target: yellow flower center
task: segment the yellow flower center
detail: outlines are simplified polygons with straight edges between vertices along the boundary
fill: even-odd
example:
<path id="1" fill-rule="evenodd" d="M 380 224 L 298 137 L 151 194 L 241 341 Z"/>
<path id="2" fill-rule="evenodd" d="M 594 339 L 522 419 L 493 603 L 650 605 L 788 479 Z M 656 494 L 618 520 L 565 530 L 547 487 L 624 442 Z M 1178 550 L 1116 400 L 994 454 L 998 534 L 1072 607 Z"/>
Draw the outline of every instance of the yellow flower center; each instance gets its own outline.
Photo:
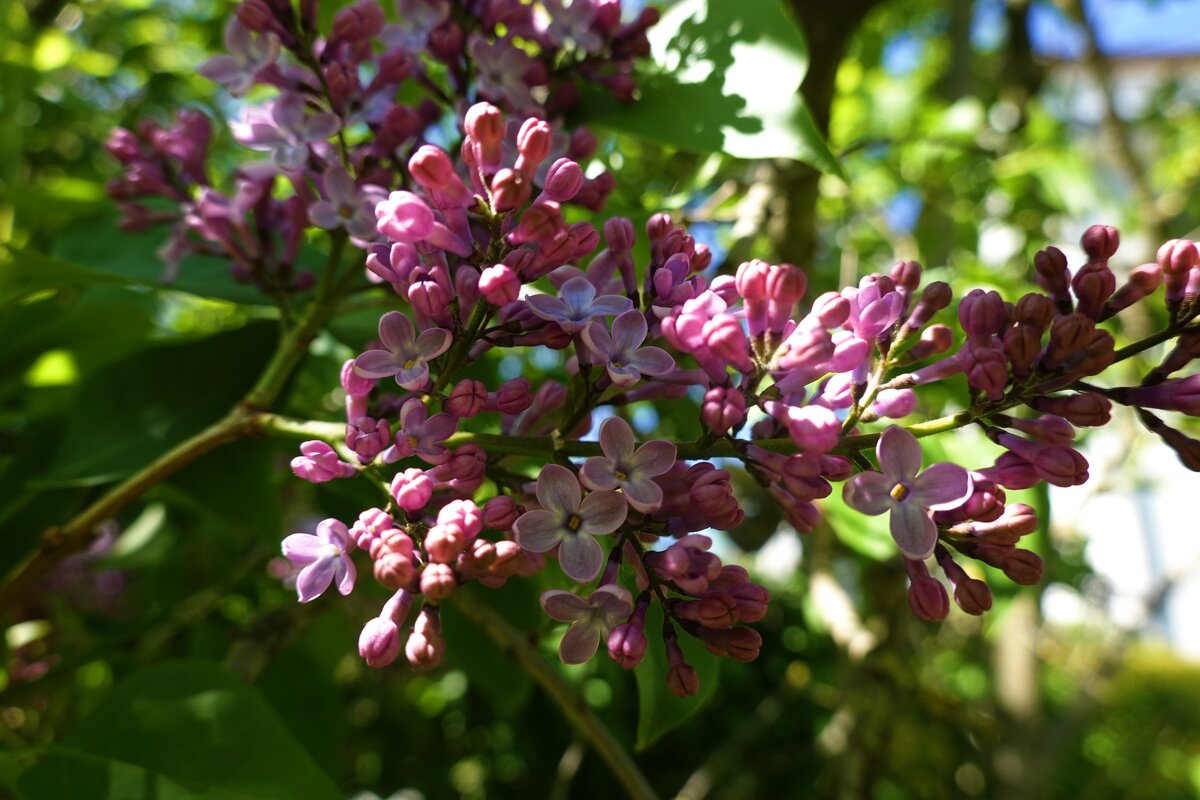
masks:
<path id="1" fill-rule="evenodd" d="M 628 474 L 618 469 L 614 469 L 614 475 L 618 481 L 624 481 L 628 479 Z"/>
<path id="2" fill-rule="evenodd" d="M 577 532 L 580 528 L 583 522 L 582 518 L 576 514 L 571 514 L 567 521 L 567 528 L 573 532 Z"/>
<path id="3" fill-rule="evenodd" d="M 890 496 L 897 501 L 902 501 L 909 495 L 911 490 L 904 483 L 896 483 L 890 492 Z"/>
<path id="4" fill-rule="evenodd" d="M 415 449 L 418 444 L 418 439 L 414 436 L 408 436 L 407 440 L 410 447 Z"/>
<path id="5" fill-rule="evenodd" d="M 404 363 L 403 368 L 406 369 L 411 369 L 414 365 L 416 363 L 416 359 L 410 358 Z"/>

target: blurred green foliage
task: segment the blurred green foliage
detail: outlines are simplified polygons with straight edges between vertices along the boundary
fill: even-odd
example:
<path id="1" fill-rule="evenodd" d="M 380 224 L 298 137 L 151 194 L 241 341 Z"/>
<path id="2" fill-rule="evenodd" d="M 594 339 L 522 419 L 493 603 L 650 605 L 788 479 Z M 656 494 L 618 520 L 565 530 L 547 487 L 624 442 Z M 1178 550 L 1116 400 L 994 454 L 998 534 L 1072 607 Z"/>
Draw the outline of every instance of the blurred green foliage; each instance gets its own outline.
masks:
<path id="1" fill-rule="evenodd" d="M 368 581 L 347 601 L 298 606 L 265 568 L 282 535 L 328 515 L 348 520 L 380 498 L 360 482 L 313 487 L 290 478 L 288 442 L 247 441 L 219 450 L 154 489 L 124 514 L 112 549 L 68 564 L 5 632 L 0 689 L 0 797 L 143 797 L 229 797 L 388 796 L 413 797 L 612 797 L 617 786 L 593 755 L 576 764 L 574 734 L 525 674 L 463 619 L 447 611 L 448 666 L 430 674 L 366 669 L 353 649 L 358 629 L 384 599 Z M 824 526 L 805 540 L 798 569 L 769 581 L 775 600 L 760 628 L 765 645 L 757 663 L 710 666 L 711 700 L 685 709 L 664 693 L 654 656 L 634 677 L 603 659 L 563 671 L 632 750 L 661 794 L 692 798 L 1191 797 L 1200 795 L 1200 668 L 1116 635 L 1038 625 L 1038 591 L 995 580 L 996 608 L 983 622 L 957 614 L 939 628 L 914 621 L 906 609 L 903 577 L 885 533 L 830 501 Z M 103 186 L 115 170 L 101 148 L 110 127 L 196 105 L 221 118 L 225 101 L 194 69 L 217 45 L 231 3 L 203 0 L 20 0 L 0 7 L 0 322 L 0 566 L 7 572 L 45 529 L 69 517 L 112 481 L 213 419 L 253 380 L 273 341 L 272 315 L 213 264 L 188 264 L 178 285 L 160 288 L 154 237 L 116 232 Z M 991 285 L 1014 297 L 1026 286 L 1029 255 L 1048 240 L 1074 239 L 1087 221 L 1119 222 L 1130 244 L 1126 267 L 1150 257 L 1154 235 L 1186 235 L 1200 211 L 1200 118 L 1169 74 L 1143 116 L 1124 120 L 1147 161 L 1144 175 L 1125 175 L 1095 131 L 1066 117 L 1049 67 L 1018 48 L 1011 27 L 978 46 L 953 26 L 958 4 L 936 0 L 881 1 L 854 32 L 837 77 L 828 142 L 846 178 L 821 178 L 812 283 L 822 290 L 913 255 L 957 288 Z M 789 86 L 772 87 L 802 123 L 748 161 L 756 142 L 710 144 L 676 89 L 649 84 L 681 105 L 668 125 L 659 107 L 638 106 L 633 122 L 597 107 L 603 137 L 600 159 L 620 177 L 607 213 L 629 215 L 638 227 L 665 208 L 726 255 L 724 270 L 746 257 L 791 260 L 777 223 L 791 199 L 774 187 L 788 147 L 808 147 L 819 164 L 825 145 Z M 291 382 L 282 411 L 312 419 L 338 418 L 337 369 L 372 333 L 387 296 L 362 292 L 340 313 Z M 775 544 L 792 540 L 769 499 L 750 481 L 739 487 L 748 522 L 721 546 L 774 574 Z M 515 582 L 487 598 L 553 658 L 559 633 L 535 607 L 540 582 Z M 476 378 L 564 376 L 556 355 L 521 363 L 509 357 L 482 359 L 470 368 Z M 1087 573 L 1080 553 L 1041 542 L 1048 580 L 1086 592 Z M 639 432 L 692 440 L 698 424 L 662 403 L 632 419 Z M 885 51 L 900 35 L 918 38 L 920 57 L 903 75 L 887 68 Z M 926 414 L 961 405 L 964 389 L 951 382 L 922 395 Z M 981 462 L 989 448 L 965 434 L 943 443 L 947 456 Z M 798 82 L 807 60 L 801 31 L 777 32 Z M 1139 179 L 1160 199 L 1154 214 L 1132 202 Z M 784 10 L 749 3 L 778 25 Z M 1022 498 L 1049 514 L 1047 498 Z"/>

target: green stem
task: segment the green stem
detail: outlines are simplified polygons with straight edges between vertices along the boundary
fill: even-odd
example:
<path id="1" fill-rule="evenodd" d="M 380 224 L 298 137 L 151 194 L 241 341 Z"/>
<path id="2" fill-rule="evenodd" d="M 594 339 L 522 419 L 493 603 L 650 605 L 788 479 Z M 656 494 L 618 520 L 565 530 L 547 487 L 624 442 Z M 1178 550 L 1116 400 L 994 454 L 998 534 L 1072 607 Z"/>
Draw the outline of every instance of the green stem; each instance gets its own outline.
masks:
<path id="1" fill-rule="evenodd" d="M 493 609 L 466 590 L 459 590 L 450 597 L 449 602 L 479 627 L 536 681 L 560 710 L 582 740 L 591 745 L 632 800 L 654 800 L 657 796 L 641 769 L 583 697 L 545 660 L 534 644 Z"/>

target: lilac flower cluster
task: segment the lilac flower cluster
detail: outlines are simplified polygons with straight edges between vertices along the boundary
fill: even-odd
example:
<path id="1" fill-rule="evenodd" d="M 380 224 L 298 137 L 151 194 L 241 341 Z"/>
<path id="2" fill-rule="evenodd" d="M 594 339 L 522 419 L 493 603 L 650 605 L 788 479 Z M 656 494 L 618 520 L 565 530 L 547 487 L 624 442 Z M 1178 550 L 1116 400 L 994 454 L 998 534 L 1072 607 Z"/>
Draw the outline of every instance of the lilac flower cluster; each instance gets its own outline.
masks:
<path id="1" fill-rule="evenodd" d="M 445 654 L 439 607 L 470 581 L 496 588 L 513 577 L 538 578 L 547 617 L 569 624 L 559 644 L 563 662 L 583 663 L 601 648 L 626 670 L 643 662 L 652 634 L 644 629 L 652 602 L 662 607 L 667 686 L 681 697 L 696 693 L 699 677 L 680 647 L 680 634 L 692 636 L 719 657 L 755 659 L 770 595 L 746 570 L 715 555 L 712 532 L 736 529 L 745 519 L 728 464 L 740 463 L 798 531 L 811 533 L 836 482 L 847 504 L 865 515 L 886 515 L 908 577 L 910 609 L 924 621 L 947 617 L 951 595 L 929 567 L 939 567 L 963 612 L 982 615 L 993 601 L 973 559 L 1024 585 L 1041 580 L 1042 559 L 1018 544 L 1040 524 L 1033 509 L 1005 495 L 1044 482 L 1065 488 L 1088 480 L 1088 462 L 1074 446 L 1076 428 L 1107 424 L 1114 403 L 1128 405 L 1191 469 L 1200 471 L 1200 444 L 1150 409 L 1200 416 L 1200 382 L 1177 374 L 1200 356 L 1200 253 L 1193 242 L 1173 240 L 1121 282 L 1110 264 L 1119 244 L 1116 229 L 1095 225 L 1082 236 L 1087 263 L 1071 271 L 1063 252 L 1049 247 L 1034 258 L 1038 290 L 1009 303 L 997 291 L 972 290 L 957 302 L 957 330 L 942 322 L 954 299 L 948 283 L 922 283 L 921 265 L 909 260 L 803 305 L 808 279 L 797 266 L 752 260 L 723 273 L 708 249 L 662 213 L 645 226 L 649 258 L 634 258 L 638 234 L 628 218 L 587 221 L 614 188 L 612 176 L 584 174 L 598 142 L 584 130 L 565 135 L 547 120 L 577 101 L 580 80 L 632 97 L 631 60 L 644 53 L 653 10 L 622 23 L 618 0 L 399 0 L 396 26 L 369 0 L 338 11 L 328 36 L 317 35 L 313 2 L 245 0 L 226 33 L 229 52 L 206 63 L 203 72 L 239 96 L 264 85 L 275 91 L 264 104 L 246 106 L 231 127 L 236 140 L 271 160 L 240 168 L 228 196 L 209 183 L 205 157 L 212 131 L 204 116 L 185 111 L 174 127 L 115 132 L 109 148 L 127 168 L 112 188 L 131 228 L 171 222 L 170 261 L 190 251 L 224 255 L 242 276 L 280 298 L 312 281 L 295 268 L 306 229 L 330 230 L 336 256 L 345 240 L 363 249 L 371 290 L 391 307 L 378 320 L 378 338 L 342 367 L 345 433 L 304 442 L 291 467 L 313 484 L 355 478 L 372 482 L 388 499 L 348 522 L 330 518 L 282 543 L 300 601 L 354 590 L 360 564 L 391 594 L 360 634 L 360 654 L 374 668 L 404 657 L 413 667 L 434 667 Z M 490 385 L 463 372 L 490 351 L 535 347 L 563 352 L 562 372 L 535 385 L 524 376 Z M 705 430 L 695 442 L 637 441 L 625 411 L 651 400 L 675 402 Z M 991 464 L 924 463 L 919 437 L 977 425 L 1001 451 Z M 1148 338 L 1118 351 L 1106 322 L 1164 287 L 1167 325 Z M 1105 387 L 1088 382 L 1118 361 L 1170 341 L 1172 349 L 1138 386 Z M 918 388 L 937 381 L 957 381 L 962 410 L 946 417 L 896 424 L 922 411 Z M 427 140 L 426 133 L 449 109 L 460 116 L 450 152 Z M 415 106 L 399 99 L 401 88 L 425 95 Z M 602 407 L 616 410 L 588 441 Z"/>
<path id="2" fill-rule="evenodd" d="M 198 253 L 227 259 L 236 280 L 253 283 L 279 301 L 314 284 L 313 274 L 298 265 L 305 233 L 310 227 L 342 232 L 361 248 L 383 240 L 373 212 L 388 188 L 406 179 L 405 162 L 438 122 L 460 110 L 461 97 L 479 96 L 506 110 L 552 118 L 579 103 L 578 82 L 606 88 L 623 101 L 634 99 L 633 62 L 649 52 L 645 31 L 659 19 L 657 10 L 646 8 L 633 20 L 622 21 L 621 0 L 538 0 L 396 0 L 397 23 L 389 24 L 377 0 L 363 0 L 336 12 L 327 35 L 317 31 L 317 2 L 302 2 L 298 11 L 289 0 L 244 0 L 225 30 L 225 53 L 209 59 L 199 71 L 237 97 L 257 96 L 257 87 L 273 92 L 264 102 L 244 105 L 229 127 L 238 144 L 269 155 L 269 160 L 238 166 L 230 181 L 218 180 L 208 162 L 213 123 L 202 113 L 185 109 L 169 128 L 146 120 L 134 130 L 116 129 L 107 148 L 125 169 L 109 186 L 126 230 L 139 231 L 165 223 L 172 231 L 159 253 L 167 265 L 166 281 L 173 280 L 185 256 Z M 516 146 L 517 131 L 501 127 L 479 132 L 481 167 L 486 168 Z M 550 154 L 584 161 L 595 151 L 595 138 L 580 128 L 573 136 L 538 142 Z M 595 177 L 559 176 L 556 186 L 582 179 L 576 203 L 598 210 L 614 185 L 606 172 Z M 525 162 L 499 178 L 507 193 L 519 198 L 535 175 Z M 474 202 L 470 192 L 433 197 L 434 205 Z M 436 183 L 442 163 L 431 163 L 422 175 Z M 553 158 L 537 178 L 543 183 Z"/>
<path id="3" fill-rule="evenodd" d="M 1006 503 L 1005 492 L 1038 484 L 1077 485 L 1087 479 L 1087 462 L 1072 445 L 1076 427 L 1107 423 L 1112 401 L 1197 414 L 1195 378 L 1169 377 L 1196 357 L 1196 292 L 1167 293 L 1172 320 L 1162 339 L 1178 336 L 1178 345 L 1141 387 L 1103 389 L 1082 383 L 1117 359 L 1113 336 L 1097 324 L 1152 293 L 1160 275 L 1191 274 L 1200 258 L 1191 243 L 1170 243 L 1157 264 L 1138 267 L 1121 289 L 1108 263 L 1116 248 L 1116 231 L 1096 226 L 1083 236 L 1089 262 L 1072 275 L 1060 251 L 1047 249 L 1035 261 L 1043 290 L 1007 304 L 997 292 L 971 291 L 957 305 L 962 338 L 933 318 L 951 305 L 951 287 L 938 281 L 921 287 L 921 266 L 906 261 L 840 292 L 825 293 L 797 316 L 808 282 L 799 267 L 752 261 L 709 280 L 710 253 L 662 213 L 649 220 L 650 259 L 639 282 L 631 222 L 610 217 L 600 233 L 589 222 L 566 223 L 560 208 L 581 190 L 580 167 L 563 157 L 541 172 L 554 136 L 548 123 L 533 117 L 520 124 L 514 152 L 501 147 L 505 122 L 499 108 L 481 103 L 466 112 L 459 161 L 427 144 L 408 163 L 416 191 L 394 191 L 374 209 L 377 230 L 389 241 L 371 246 L 366 267 L 408 304 L 381 317 L 378 346 L 367 349 L 342 370 L 348 418 L 340 453 L 325 442 L 307 441 L 292 469 L 311 482 L 366 475 L 395 463 L 388 508 L 367 510 L 346 536 L 323 534 L 288 558 L 321 577 L 296 581 L 303 601 L 313 587 L 346 586 L 353 544 L 370 553 L 376 580 L 396 593 L 364 631 L 360 649 L 371 666 L 387 664 L 399 654 L 399 626 L 417 598 L 423 609 L 405 650 L 411 664 L 428 667 L 441 656 L 437 606 L 468 580 L 495 587 L 514 575 L 533 576 L 553 556 L 566 579 L 594 587 L 583 594 L 552 587 L 541 595 L 546 615 L 569 625 L 559 647 L 564 663 L 587 662 L 605 641 L 610 657 L 627 669 L 640 664 L 650 643 L 644 625 L 650 602 L 662 604 L 668 687 L 682 697 L 696 692 L 698 677 L 679 645 L 679 634 L 693 635 L 713 653 L 742 661 L 757 657 L 762 638 L 747 626 L 765 615 L 770 595 L 739 566 L 721 564 L 705 531 L 734 529 L 745 519 L 727 471 L 706 458 L 719 447 L 743 463 L 799 531 L 811 531 L 819 518 L 818 502 L 843 481 L 845 502 L 866 515 L 886 514 L 910 578 L 910 608 L 925 621 L 946 617 L 950 595 L 926 564 L 932 556 L 965 612 L 980 615 L 992 606 L 990 588 L 955 561 L 956 555 L 998 568 L 1018 584 L 1040 580 L 1042 560 L 1018 542 L 1039 526 L 1032 507 Z M 690 386 L 703 393 L 697 415 L 707 432 L 698 442 L 638 441 L 620 415 L 602 420 L 596 445 L 582 442 L 598 407 L 684 397 Z M 538 346 L 573 351 L 565 363 L 570 382 L 511 380 L 492 388 L 457 373 L 490 349 Z M 991 465 L 934 464 L 926 468 L 916 435 L 978 424 L 1003 451 Z M 862 425 L 915 413 L 919 386 L 965 374 L 967 409 L 949 418 L 867 434 Z M 532 482 L 520 465 L 531 441 L 549 458 Z M 877 470 L 862 452 L 875 445 Z M 383 392 L 395 380 L 400 396 Z"/>

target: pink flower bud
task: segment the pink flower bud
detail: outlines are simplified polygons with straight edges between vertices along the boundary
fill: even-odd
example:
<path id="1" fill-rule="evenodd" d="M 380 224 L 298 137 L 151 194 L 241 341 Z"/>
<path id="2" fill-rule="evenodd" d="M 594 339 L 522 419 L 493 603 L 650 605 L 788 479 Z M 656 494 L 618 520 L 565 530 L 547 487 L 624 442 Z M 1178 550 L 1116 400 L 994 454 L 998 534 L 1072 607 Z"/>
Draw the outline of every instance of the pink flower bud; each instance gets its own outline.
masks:
<path id="1" fill-rule="evenodd" d="M 400 636 L 396 623 L 390 619 L 374 618 L 366 623 L 360 635 L 358 645 L 360 655 L 371 668 L 379 669 L 390 665 L 399 655 L 401 648 Z"/>
<path id="2" fill-rule="evenodd" d="M 1157 261 L 1163 272 L 1167 275 L 1177 275 L 1186 274 L 1194 266 L 1200 263 L 1200 252 L 1194 242 L 1184 239 L 1173 239 L 1164 243 L 1157 252 Z"/>
<path id="3" fill-rule="evenodd" d="M 912 581 L 908 589 L 908 601 L 911 611 L 917 618 L 927 622 L 936 622 L 945 619 L 949 612 L 949 598 L 945 588 L 939 580 L 926 576 Z"/>
<path id="4" fill-rule="evenodd" d="M 1162 281 L 1162 269 L 1157 263 L 1147 263 L 1134 268 L 1130 272 L 1127 282 L 1118 289 L 1107 301 L 1101 319 L 1106 319 L 1141 300 L 1156 291 Z"/>
<path id="5" fill-rule="evenodd" d="M 874 413 L 880 417 L 898 419 L 913 413 L 916 407 L 917 399 L 915 392 L 911 389 L 903 388 L 899 389 L 885 389 L 879 392 L 871 408 Z"/>
<path id="6" fill-rule="evenodd" d="M 808 318 L 816 321 L 820 326 L 828 329 L 840 326 L 846 322 L 849 317 L 851 309 L 849 299 L 836 292 L 826 292 L 815 299 Z"/>
<path id="7" fill-rule="evenodd" d="M 968 578 L 957 582 L 954 587 L 954 601 L 966 613 L 977 616 L 981 615 L 992 608 L 992 595 L 987 584 L 980 580 Z"/>
<path id="8" fill-rule="evenodd" d="M 380 202 L 375 209 L 378 231 L 392 239 L 403 242 L 414 243 L 422 241 L 432 233 L 435 222 L 433 212 L 421 197 L 407 191 L 395 191 L 390 194 L 388 199 Z"/>
<path id="9" fill-rule="evenodd" d="M 416 468 L 410 468 L 394 476 L 391 485 L 391 493 L 398 506 L 410 513 L 417 513 L 426 506 L 431 498 L 433 490 L 433 483 L 423 470 Z"/>
<path id="10" fill-rule="evenodd" d="M 552 132 L 549 125 L 545 121 L 534 118 L 528 118 L 522 125 L 518 133 L 517 139 L 518 157 L 516 165 L 516 169 L 526 177 L 531 178 L 535 169 L 548 156 L 552 143 Z"/>
<path id="11" fill-rule="evenodd" d="M 370 552 L 374 543 L 380 540 L 383 533 L 394 528 L 394 523 L 391 517 L 382 509 L 372 508 L 361 512 L 358 519 L 350 529 L 351 534 L 360 549 Z"/>
<path id="12" fill-rule="evenodd" d="M 486 501 L 481 512 L 481 521 L 484 528 L 504 532 L 511 531 L 514 522 L 523 512 L 522 507 L 518 505 L 513 498 L 507 495 L 498 495 Z"/>
<path id="13" fill-rule="evenodd" d="M 386 588 L 397 590 L 407 588 L 413 583 L 416 573 L 411 557 L 388 550 L 383 550 L 375 560 L 373 566 L 373 573 L 377 581 Z"/>
<path id="14" fill-rule="evenodd" d="M 709 590 L 698 600 L 676 601 L 671 608 L 679 617 L 697 622 L 708 628 L 728 628 L 737 622 L 737 602 L 732 596 L 724 592 Z"/>
<path id="15" fill-rule="evenodd" d="M 961 299 L 958 308 L 958 316 L 963 329 L 971 339 L 985 344 L 989 342 L 992 336 L 996 335 L 1005 323 L 1006 313 L 1003 300 L 998 292 L 974 289 Z"/>
<path id="16" fill-rule="evenodd" d="M 725 574 L 733 567 L 728 566 L 723 569 L 720 579 L 711 583 L 716 588 L 724 588 L 734 598 L 737 608 L 737 621 L 747 623 L 757 622 L 762 619 L 766 614 L 771 594 L 763 587 L 748 580 L 728 587 L 724 585 Z M 741 575 L 746 577 L 743 569 Z"/>
<path id="17" fill-rule="evenodd" d="M 468 540 L 473 539 L 481 533 L 483 526 L 480 508 L 470 499 L 458 499 L 446 504 L 439 512 L 437 518 L 437 524 L 441 526 L 447 526 L 459 529 Z"/>
<path id="18" fill-rule="evenodd" d="M 1071 355 L 1087 346 L 1095 329 L 1094 321 L 1079 313 L 1072 313 L 1057 318 L 1052 325 L 1049 344 L 1045 355 L 1042 360 L 1042 367 L 1052 370 L 1057 369 Z"/>
<path id="19" fill-rule="evenodd" d="M 464 378 L 453 387 L 447 398 L 443 407 L 446 412 L 461 418 L 473 418 L 483 411 L 487 400 L 486 388 L 482 382 Z"/>
<path id="20" fill-rule="evenodd" d="M 1105 261 L 1091 261 L 1075 273 L 1072 282 L 1072 287 L 1077 298 L 1079 312 L 1093 319 L 1098 319 L 1106 302 L 1116 289 L 1116 277 Z"/>
<path id="21" fill-rule="evenodd" d="M 407 297 L 415 312 L 425 319 L 442 321 L 448 319 L 450 296 L 446 289 L 439 283 L 433 280 L 418 280 L 410 285 L 407 292 Z"/>
<path id="22" fill-rule="evenodd" d="M 382 419 L 378 420 L 368 417 L 361 417 L 346 425 L 345 445 L 354 451 L 361 463 L 370 464 L 380 452 L 391 443 L 391 434 L 390 427 L 387 421 Z"/>
<path id="23" fill-rule="evenodd" d="M 985 393 L 993 400 L 1002 399 L 1008 380 L 1008 363 L 1002 351 L 987 347 L 968 346 L 961 353 L 963 367 L 969 386 Z"/>
<path id="24" fill-rule="evenodd" d="M 1098 427 L 1107 424 L 1111 417 L 1111 402 L 1106 398 L 1096 393 L 1086 392 L 1064 396 L 1045 396 L 1032 399 L 1029 403 L 1036 410 L 1065 417 L 1072 425 L 1083 427 Z"/>
<path id="25" fill-rule="evenodd" d="M 486 301 L 495 306 L 502 307 L 516 300 L 520 293 L 521 281 L 516 271 L 504 264 L 497 264 L 483 270 L 479 282 L 479 289 Z"/>
<path id="26" fill-rule="evenodd" d="M 604 237 L 609 249 L 616 252 L 623 253 L 632 252 L 636 237 L 632 222 L 628 218 L 618 217 L 612 217 L 604 222 Z"/>
<path id="27" fill-rule="evenodd" d="M 528 201 L 531 195 L 530 181 L 514 170 L 506 168 L 498 171 L 491 180 L 490 186 L 494 210 L 499 213 L 509 212 L 522 206 Z"/>
<path id="28" fill-rule="evenodd" d="M 489 395 L 486 410 L 495 411 L 511 415 L 519 414 L 532 406 L 534 400 L 529 380 L 525 378 L 516 378 L 502 384 L 497 391 Z"/>
<path id="29" fill-rule="evenodd" d="M 723 435 L 733 427 L 745 420 L 745 397 L 739 390 L 728 387 L 715 387 L 706 392 L 700 411 L 701 421 L 709 430 L 718 435 Z"/>
<path id="30" fill-rule="evenodd" d="M 937 281 L 926 286 L 908 318 L 905 324 L 911 329 L 919 329 L 925 326 L 935 314 L 948 306 L 952 299 L 954 293 L 948 283 Z"/>
<path id="31" fill-rule="evenodd" d="M 1013 374 L 1018 377 L 1024 377 L 1030 374 L 1034 363 L 1037 359 L 1041 352 L 1041 334 L 1039 329 L 1029 324 L 1020 324 L 1005 331 L 1003 339 L 1004 352 L 1011 363 Z"/>
<path id="32" fill-rule="evenodd" d="M 1071 302 L 1068 289 L 1070 280 L 1070 275 L 1066 257 L 1059 248 L 1049 247 L 1035 254 L 1034 262 L 1037 282 L 1050 296 L 1060 311 L 1067 314 L 1071 308 Z"/>
<path id="33" fill-rule="evenodd" d="M 1019 300 L 1014 309 L 1015 321 L 1019 324 L 1030 325 L 1040 333 L 1049 326 L 1055 315 L 1054 303 L 1045 295 L 1038 293 L 1028 293 Z"/>
<path id="34" fill-rule="evenodd" d="M 432 563 L 425 566 L 421 573 L 420 586 L 421 590 L 431 601 L 439 602 L 449 597 L 456 587 L 457 583 L 452 567 L 444 563 Z"/>
<path id="35" fill-rule="evenodd" d="M 458 527 L 445 525 L 435 525 L 427 532 L 424 542 L 424 548 L 432 563 L 444 565 L 452 564 L 464 550 L 466 546 L 466 538 L 462 530 Z M 423 586 L 426 578 L 423 572 L 422 579 Z"/>
<path id="36" fill-rule="evenodd" d="M 641 625 L 631 622 L 615 626 L 607 638 L 608 653 L 613 660 L 624 669 L 632 669 L 642 662 L 648 646 L 648 642 Z"/>
<path id="37" fill-rule="evenodd" d="M 543 190 L 548 198 L 557 202 L 568 202 L 579 192 L 585 176 L 579 164 L 568 158 L 560 158 L 551 165 L 543 185 Z"/>
<path id="38" fill-rule="evenodd" d="M 314 440 L 301 443 L 301 456 L 291 460 L 291 469 L 298 477 L 313 483 L 322 483 L 338 478 L 348 477 L 357 473 L 354 466 L 340 460 L 336 453 L 327 443 Z"/>
<path id="39" fill-rule="evenodd" d="M 1043 560 L 1036 554 L 1031 551 L 1019 549 L 1013 549 L 1005 557 L 1001 568 L 1007 577 L 1015 583 L 1023 585 L 1036 585 L 1041 579 L 1044 568 Z"/>
<path id="40" fill-rule="evenodd" d="M 441 634 L 439 612 L 435 609 L 427 606 L 420 612 L 405 646 L 406 658 L 414 669 L 430 669 L 440 664 L 445 652 L 445 643 Z"/>
<path id="41" fill-rule="evenodd" d="M 1094 262 L 1106 261 L 1114 255 L 1119 245 L 1119 233 L 1115 227 L 1102 225 L 1092 225 L 1086 230 L 1081 239 L 1081 245 L 1090 260 Z"/>
<path id="42" fill-rule="evenodd" d="M 670 691 L 681 699 L 694 696 L 698 690 L 699 682 L 698 675 L 693 667 L 688 665 L 676 637 L 673 633 L 665 641 L 667 658 L 669 667 L 667 678 L 667 684 Z"/>

